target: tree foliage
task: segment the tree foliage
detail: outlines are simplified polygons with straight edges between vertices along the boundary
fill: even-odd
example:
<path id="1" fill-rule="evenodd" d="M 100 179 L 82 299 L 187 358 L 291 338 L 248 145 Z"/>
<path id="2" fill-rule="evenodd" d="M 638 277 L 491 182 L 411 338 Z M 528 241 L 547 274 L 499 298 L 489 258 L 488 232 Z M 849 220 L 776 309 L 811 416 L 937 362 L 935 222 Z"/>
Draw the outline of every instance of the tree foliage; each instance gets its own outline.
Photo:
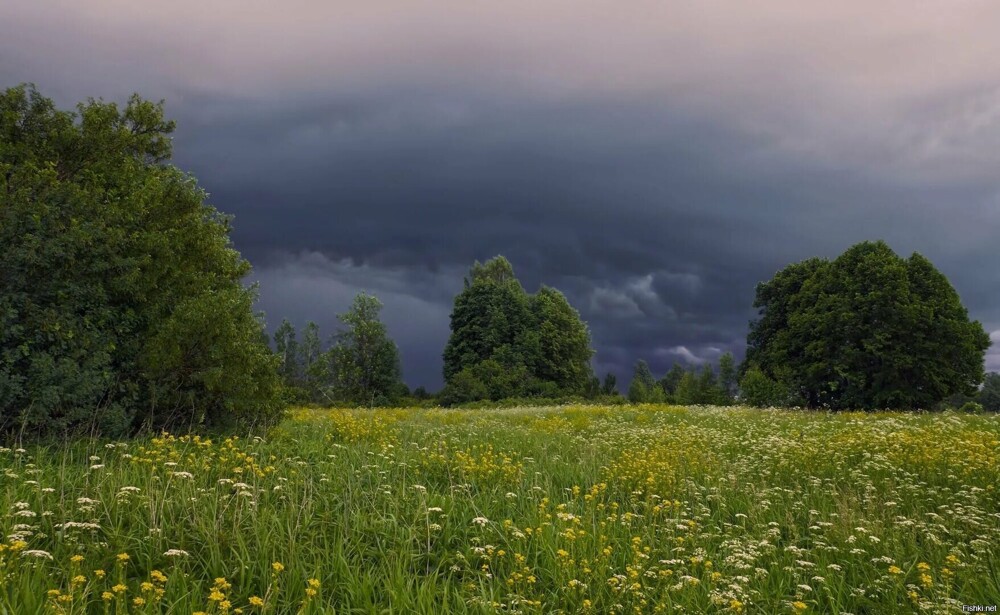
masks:
<path id="1" fill-rule="evenodd" d="M 276 361 L 263 342 L 263 325 L 253 311 L 254 291 L 240 285 L 250 266 L 231 246 L 229 219 L 206 203 L 206 196 L 192 177 L 170 165 L 172 122 L 164 119 L 162 106 L 133 96 L 125 107 L 92 99 L 77 106 L 76 113 L 59 110 L 30 86 L 19 86 L 0 93 L 0 299 L 0 429 L 34 433 L 90 430 L 118 436 L 145 424 L 156 428 L 238 422 L 272 422 L 281 413 Z"/>
<path id="2" fill-rule="evenodd" d="M 383 304 L 374 296 L 361 292 L 355 298 L 350 309 L 337 317 L 345 326 L 336 334 L 336 342 L 328 352 L 324 361 L 317 355 L 316 365 L 325 363 L 329 370 L 329 383 L 332 399 L 367 405 L 387 405 L 397 400 L 407 392 L 401 378 L 401 371 L 398 348 L 388 335 L 387 329 L 379 317 Z"/>
<path id="3" fill-rule="evenodd" d="M 544 286 L 534 295 L 527 294 L 515 276 L 512 265 L 502 255 L 483 263 L 476 262 L 465 280 L 463 291 L 456 297 L 451 317 L 451 334 L 444 352 L 444 374 L 446 383 L 441 403 L 452 404 L 487 398 L 495 400 L 511 397 L 585 395 L 594 394 L 589 330 L 559 290 Z"/>
<path id="4" fill-rule="evenodd" d="M 991 412 L 1000 412 L 1000 373 L 991 372 L 986 375 L 983 386 L 978 396 L 978 400 L 985 410 Z"/>
<path id="5" fill-rule="evenodd" d="M 883 242 L 865 242 L 854 246 L 832 262 L 816 258 L 792 265 L 778 273 L 771 281 L 758 285 L 755 303 L 760 315 L 750 328 L 746 365 L 756 365 L 767 377 L 786 386 L 794 402 L 811 407 L 846 408 L 929 408 L 954 393 L 972 394 L 983 378 L 983 358 L 990 341 L 980 322 L 970 320 L 955 290 L 927 259 L 916 253 L 907 259 L 900 258 Z"/>

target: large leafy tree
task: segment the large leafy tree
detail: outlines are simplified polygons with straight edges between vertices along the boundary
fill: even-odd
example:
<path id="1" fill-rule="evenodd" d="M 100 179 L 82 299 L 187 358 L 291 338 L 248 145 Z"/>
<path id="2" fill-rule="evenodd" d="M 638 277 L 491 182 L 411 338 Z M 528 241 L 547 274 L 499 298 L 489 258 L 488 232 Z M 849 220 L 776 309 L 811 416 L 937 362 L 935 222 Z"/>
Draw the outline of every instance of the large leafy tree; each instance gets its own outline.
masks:
<path id="1" fill-rule="evenodd" d="M 405 386 L 402 382 L 398 348 L 389 336 L 386 327 L 379 317 L 383 304 L 374 296 L 362 293 L 355 297 L 351 307 L 347 312 L 338 316 L 344 327 L 336 334 L 336 343 L 328 352 L 325 363 L 329 366 L 333 399 L 369 405 L 385 405 L 396 401 L 401 394 L 405 394 Z"/>
<path id="2" fill-rule="evenodd" d="M 761 317 L 750 325 L 746 366 L 756 366 L 764 375 L 785 387 L 794 401 L 811 407 L 848 408 L 928 408 L 955 393 L 972 394 L 983 378 L 983 359 L 990 340 L 979 322 L 970 320 L 955 290 L 927 259 L 916 253 L 906 260 L 897 255 L 883 242 L 865 242 L 854 246 L 833 261 L 813 259 L 792 265 L 758 286 L 755 304 Z"/>
<path id="3" fill-rule="evenodd" d="M 0 429 L 33 432 L 99 431 L 117 436 L 142 425 L 165 427 L 274 420 L 280 413 L 277 360 L 264 343 L 263 325 L 253 311 L 254 290 L 240 285 L 250 266 L 230 245 L 228 219 L 206 203 L 206 196 L 191 176 L 170 165 L 172 123 L 164 118 L 162 106 L 133 96 L 125 106 L 93 100 L 78 105 L 76 113 L 60 110 L 30 86 L 19 86 L 0 93 L 0 305 Z"/>
<path id="4" fill-rule="evenodd" d="M 483 263 L 476 262 L 465 280 L 464 289 L 456 298 L 451 317 L 451 335 L 444 351 L 445 403 L 470 401 L 484 394 L 492 399 L 519 396 L 544 396 L 587 393 L 593 376 L 590 364 L 591 351 L 589 331 L 577 312 L 558 290 L 544 286 L 534 295 L 527 294 L 515 275 L 511 265 L 502 255 Z"/>

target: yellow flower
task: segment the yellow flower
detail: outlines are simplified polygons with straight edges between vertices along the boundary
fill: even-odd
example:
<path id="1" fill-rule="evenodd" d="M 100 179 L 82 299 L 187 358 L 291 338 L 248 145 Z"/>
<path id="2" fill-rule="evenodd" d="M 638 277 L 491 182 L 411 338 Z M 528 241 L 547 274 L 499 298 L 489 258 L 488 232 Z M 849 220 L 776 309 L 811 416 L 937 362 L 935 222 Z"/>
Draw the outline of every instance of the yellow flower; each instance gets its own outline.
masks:
<path id="1" fill-rule="evenodd" d="M 71 562 L 75 563 L 79 563 L 83 561 L 84 557 L 78 554 L 71 557 Z"/>
<path id="2" fill-rule="evenodd" d="M 148 582 L 144 582 L 140 584 L 140 587 L 142 591 L 151 591 L 154 587 L 153 583 Z"/>
<path id="3" fill-rule="evenodd" d="M 306 595 L 311 598 L 312 597 L 316 596 L 317 592 L 317 590 L 311 587 L 310 587 L 305 590 Z"/>
<path id="4" fill-rule="evenodd" d="M 736 599 L 732 599 L 729 605 L 730 609 L 736 612 L 742 612 L 744 604 Z"/>
<path id="5" fill-rule="evenodd" d="M 140 597 L 137 597 L 133 599 L 133 604 L 138 607 L 143 606 L 146 602 L 144 598 Z"/>
<path id="6" fill-rule="evenodd" d="M 277 561 L 272 563 L 272 569 L 276 572 L 282 572 L 285 568 L 283 564 Z"/>
<path id="7" fill-rule="evenodd" d="M 116 557 L 118 562 L 124 563 L 130 560 L 130 557 L 128 553 L 122 552 L 124 553 L 119 553 Z"/>
<path id="8" fill-rule="evenodd" d="M 898 567 L 894 565 L 893 565 L 889 567 L 888 571 L 890 574 L 897 575 L 902 574 L 903 570 Z"/>
<path id="9" fill-rule="evenodd" d="M 231 603 L 229 601 L 225 600 L 221 602 L 220 601 L 219 606 L 222 611 L 227 611 L 231 607 Z"/>
<path id="10" fill-rule="evenodd" d="M 101 595 L 102 599 L 106 601 L 110 601 L 114 598 L 114 594 L 108 591 L 104 591 Z"/>
<path id="11" fill-rule="evenodd" d="M 807 605 L 803 602 L 799 601 L 792 602 L 793 609 L 797 612 L 801 612 L 807 609 Z"/>
<path id="12" fill-rule="evenodd" d="M 917 564 L 917 566 L 918 570 L 925 571 L 927 571 L 931 569 L 930 565 L 925 562 L 921 562 Z"/>
<path id="13" fill-rule="evenodd" d="M 54 598 L 58 597 L 61 593 L 60 590 L 56 589 L 51 589 L 47 591 L 47 595 L 50 597 Z"/>
<path id="14" fill-rule="evenodd" d="M 104 570 L 102 569 L 96 569 L 98 570 L 94 570 L 94 574 L 98 579 L 102 579 L 104 578 L 106 574 Z"/>
<path id="15" fill-rule="evenodd" d="M 258 596 L 251 596 L 249 599 L 249 604 L 253 606 L 264 606 L 264 600 Z"/>
<path id="16" fill-rule="evenodd" d="M 321 585 L 320 581 L 319 580 L 314 578 L 310 578 L 307 582 L 308 586 L 313 588 L 317 588 L 318 589 Z"/>
<path id="17" fill-rule="evenodd" d="M 86 582 L 86 578 L 82 575 L 75 575 L 71 580 L 71 584 L 76 585 Z"/>
<path id="18" fill-rule="evenodd" d="M 209 595 L 208 600 L 218 602 L 225 600 L 225 595 L 217 590 L 213 590 Z"/>
<path id="19" fill-rule="evenodd" d="M 921 583 L 925 588 L 929 588 L 934 584 L 931 576 L 925 573 L 921 573 L 920 578 Z"/>
<path id="20" fill-rule="evenodd" d="M 150 572 L 150 577 L 155 581 L 161 583 L 166 583 L 168 579 L 160 570 L 154 570 Z"/>
<path id="21" fill-rule="evenodd" d="M 116 593 L 122 593 L 126 591 L 127 587 L 120 583 L 112 587 L 112 591 Z"/>

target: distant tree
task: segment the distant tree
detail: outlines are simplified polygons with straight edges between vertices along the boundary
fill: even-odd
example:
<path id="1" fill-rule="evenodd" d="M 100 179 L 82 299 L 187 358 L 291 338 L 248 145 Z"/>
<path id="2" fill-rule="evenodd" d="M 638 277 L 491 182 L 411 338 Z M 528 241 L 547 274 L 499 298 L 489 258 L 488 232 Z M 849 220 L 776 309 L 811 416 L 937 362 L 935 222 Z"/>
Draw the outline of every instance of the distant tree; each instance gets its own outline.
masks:
<path id="1" fill-rule="evenodd" d="M 501 363 L 510 365 L 525 364 L 525 337 L 532 319 L 528 296 L 514 275 L 513 268 L 505 258 L 498 256 L 484 264 L 476 262 L 465 280 L 465 288 L 456 298 L 451 317 L 451 333 L 444 352 L 444 374 L 446 382 L 463 369 L 470 368 L 487 359 L 498 359 Z"/>
<path id="2" fill-rule="evenodd" d="M 416 387 L 413 392 L 413 397 L 419 400 L 423 400 L 430 399 L 431 395 L 426 389 L 423 385 Z"/>
<path id="3" fill-rule="evenodd" d="M 674 402 L 680 405 L 691 405 L 699 403 L 699 396 L 698 380 L 693 370 L 685 370 L 673 394 Z"/>
<path id="4" fill-rule="evenodd" d="M 593 375 L 588 381 L 587 385 L 584 392 L 584 397 L 587 399 L 595 399 L 601 395 L 601 382 L 599 378 Z"/>
<path id="5" fill-rule="evenodd" d="M 971 321 L 949 281 L 918 253 L 902 260 L 883 242 L 865 242 L 854 246 L 832 262 L 814 258 L 788 267 L 769 282 L 758 285 L 755 304 L 761 315 L 752 325 L 748 337 L 747 365 L 754 364 L 767 376 L 788 387 L 794 402 L 812 407 L 847 408 L 929 408 L 954 393 L 972 394 L 983 377 L 983 358 L 990 341 L 979 321 Z"/>
<path id="6" fill-rule="evenodd" d="M 92 99 L 77 106 L 76 113 L 59 110 L 31 86 L 18 86 L 0 93 L 0 432 L 16 431 L 24 436 L 88 432 L 116 438 L 146 426 L 156 429 L 190 429 L 205 425 L 266 424 L 280 419 L 282 406 L 276 356 L 267 348 L 263 324 L 254 311 L 255 289 L 242 284 L 251 267 L 230 244 L 230 219 L 210 206 L 194 178 L 170 164 L 173 123 L 164 118 L 162 105 L 133 96 L 124 107 Z"/>
<path id="7" fill-rule="evenodd" d="M 656 382 L 648 365 L 645 360 L 639 359 L 635 365 L 632 380 L 629 387 L 628 394 L 629 401 L 633 403 L 662 403 L 664 399 L 662 391 Z"/>
<path id="8" fill-rule="evenodd" d="M 720 357 L 719 366 L 719 376 L 718 381 L 721 395 L 719 402 L 726 405 L 731 404 L 738 390 L 738 376 L 733 355 L 729 351 Z"/>
<path id="9" fill-rule="evenodd" d="M 389 338 L 386 327 L 378 318 L 383 304 L 375 297 L 361 292 L 355 298 L 350 309 L 337 317 L 345 326 L 335 335 L 336 343 L 327 353 L 332 385 L 332 398 L 367 405 L 385 405 L 394 403 L 404 394 L 405 386 L 402 382 L 398 350 L 395 343 Z"/>
<path id="10" fill-rule="evenodd" d="M 530 299 L 533 322 L 530 332 L 538 340 L 532 352 L 526 357 L 533 376 L 542 381 L 554 382 L 565 394 L 582 394 L 593 375 L 590 360 L 594 353 L 590 346 L 590 334 L 579 314 L 569 303 L 560 291 L 543 285 Z"/>
<path id="11" fill-rule="evenodd" d="M 986 375 L 983 386 L 978 396 L 978 400 L 985 410 L 991 412 L 1000 412 L 1000 373 L 991 372 Z"/>
<path id="12" fill-rule="evenodd" d="M 444 351 L 445 400 L 469 401 L 465 395 L 486 391 L 489 399 L 530 396 L 585 395 L 592 379 L 590 337 L 586 325 L 560 292 L 544 286 L 534 295 L 527 294 L 514 274 L 512 265 L 499 255 L 483 264 L 476 261 L 465 280 L 463 291 L 456 297 L 451 317 L 451 334 Z M 460 383 L 448 388 L 454 378 L 465 371 Z"/>
<path id="13" fill-rule="evenodd" d="M 674 398 L 678 386 L 686 371 L 682 365 L 678 363 L 674 363 L 670 370 L 659 380 L 659 384 L 665 395 L 668 399 L 677 402 Z"/>
<path id="14" fill-rule="evenodd" d="M 609 372 L 605 375 L 600 392 L 604 395 L 614 395 L 618 394 L 616 377 L 613 373 Z"/>
<path id="15" fill-rule="evenodd" d="M 279 372 L 287 386 L 297 383 L 300 377 L 298 345 L 295 328 L 287 319 L 283 319 L 281 323 L 274 333 L 274 341 L 276 353 L 280 361 Z"/>
<path id="16" fill-rule="evenodd" d="M 319 327 L 315 322 L 309 321 L 303 329 L 301 341 L 298 345 L 298 358 L 296 367 L 300 374 L 299 381 L 310 399 L 315 402 L 323 401 L 322 389 L 325 382 L 329 381 L 328 363 L 320 360 L 323 353 Z"/>

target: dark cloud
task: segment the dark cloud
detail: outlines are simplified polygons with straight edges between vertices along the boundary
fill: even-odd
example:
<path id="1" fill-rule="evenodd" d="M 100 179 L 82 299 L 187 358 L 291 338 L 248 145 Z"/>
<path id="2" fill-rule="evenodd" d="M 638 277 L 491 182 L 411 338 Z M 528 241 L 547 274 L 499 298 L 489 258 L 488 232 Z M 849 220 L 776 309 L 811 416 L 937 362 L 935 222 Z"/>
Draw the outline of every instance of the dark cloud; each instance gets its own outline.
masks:
<path id="1" fill-rule="evenodd" d="M 862 2 L 806 10 L 794 2 L 741 19 L 732 5 L 693 9 L 684 2 L 630 16 L 585 3 L 571 14 L 506 2 L 477 14 L 435 3 L 419 14 L 401 4 L 393 12 L 358 7 L 348 16 L 324 3 L 295 2 L 278 12 L 261 3 L 185 3 L 196 19 L 181 20 L 166 12 L 143 13 L 128 3 L 102 2 L 87 13 L 66 2 L 59 20 L 38 3 L 16 0 L 0 8 L 0 83 L 31 80 L 65 105 L 92 94 L 121 100 L 132 90 L 167 101 L 168 114 L 177 119 L 175 162 L 196 175 L 219 209 L 235 215 L 235 245 L 253 262 L 268 322 L 316 320 L 328 335 L 356 292 L 369 289 L 384 301 L 386 322 L 401 348 L 407 382 L 438 387 L 450 304 L 470 263 L 502 253 L 511 260 L 529 292 L 543 283 L 562 289 L 592 326 L 598 372 L 613 371 L 626 383 L 635 359 L 645 358 L 659 374 L 674 362 L 714 362 L 726 349 L 742 355 L 755 285 L 788 263 L 816 255 L 832 257 L 860 239 L 885 238 L 899 253 L 923 252 L 952 280 L 972 313 L 1000 338 L 1000 261 L 994 248 L 1000 225 L 1000 88 L 1000 45 L 987 24 L 994 9 L 973 2 L 942 17 L 910 3 L 889 3 L 881 15 Z M 993 348 L 987 366 L 1000 370 L 1000 354 Z"/>

